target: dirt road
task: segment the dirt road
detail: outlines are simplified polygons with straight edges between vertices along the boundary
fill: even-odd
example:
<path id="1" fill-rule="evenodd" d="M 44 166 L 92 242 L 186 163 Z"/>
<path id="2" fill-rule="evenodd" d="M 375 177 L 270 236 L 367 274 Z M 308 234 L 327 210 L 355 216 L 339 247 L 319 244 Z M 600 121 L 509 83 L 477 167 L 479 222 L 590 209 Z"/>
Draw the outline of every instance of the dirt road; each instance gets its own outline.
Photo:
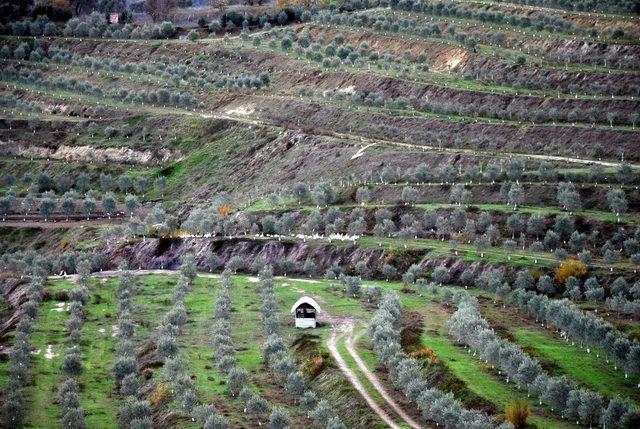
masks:
<path id="1" fill-rule="evenodd" d="M 155 274 L 164 275 L 176 275 L 180 273 L 180 270 L 153 269 L 141 269 L 137 270 L 133 269 L 130 269 L 129 272 L 131 275 L 138 276 Z M 91 273 L 91 276 L 96 277 L 112 277 L 117 276 L 122 272 L 119 270 L 104 270 L 106 271 L 95 272 Z M 67 278 L 72 280 L 78 275 L 75 274 L 71 275 L 59 275 L 49 276 L 50 279 L 54 279 Z M 217 274 L 199 273 L 198 272 L 197 277 L 206 278 L 217 278 L 221 277 Z"/>
<path id="2" fill-rule="evenodd" d="M 422 429 L 423 426 L 406 413 L 394 400 L 383 387 L 376 375 L 372 373 L 362 360 L 354 346 L 358 337 L 354 337 L 353 330 L 350 335 L 347 337 L 345 342 L 347 350 L 355 361 L 359 368 L 392 409 L 410 426 L 414 429 Z"/>
<path id="3" fill-rule="evenodd" d="M 328 347 L 338 366 L 350 382 L 365 400 L 371 409 L 392 429 L 402 429 L 371 397 L 356 375 L 348 366 L 338 351 L 336 344 L 339 338 L 353 330 L 354 321 L 347 321 L 343 320 L 340 324 L 332 324 L 332 333 L 327 343 Z"/>
<path id="4" fill-rule="evenodd" d="M 354 387 L 362 396 L 373 411 L 390 427 L 394 429 L 399 429 L 401 428 L 387 412 L 381 408 L 379 404 L 370 396 L 366 389 L 353 371 L 346 363 L 343 357 L 338 350 L 337 345 L 338 340 L 346 336 L 346 347 L 348 352 L 356 362 L 359 368 L 365 375 L 390 408 L 393 409 L 402 420 L 413 429 L 423 429 L 423 426 L 411 418 L 393 399 L 386 391 L 378 379 L 366 366 L 358 354 L 353 345 L 355 340 L 353 336 L 354 330 L 357 320 L 341 318 L 328 318 L 331 325 L 331 335 L 327 343 L 327 345 L 339 368 L 344 374 Z"/>

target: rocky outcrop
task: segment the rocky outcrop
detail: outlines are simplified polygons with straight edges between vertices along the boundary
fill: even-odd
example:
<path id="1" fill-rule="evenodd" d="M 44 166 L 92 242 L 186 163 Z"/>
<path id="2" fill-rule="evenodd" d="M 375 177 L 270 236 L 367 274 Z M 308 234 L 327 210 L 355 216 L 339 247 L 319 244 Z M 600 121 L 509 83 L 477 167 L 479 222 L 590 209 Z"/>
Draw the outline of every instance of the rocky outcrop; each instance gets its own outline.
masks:
<path id="1" fill-rule="evenodd" d="M 154 151 L 138 151 L 125 147 L 110 148 L 102 149 L 89 146 L 72 146 L 62 145 L 56 148 L 51 148 L 40 146 L 29 146 L 21 145 L 10 142 L 0 142 L 0 156 L 16 156 L 24 158 L 52 159 L 76 162 L 84 162 L 115 163 L 139 165 L 159 165 L 178 158 L 174 153 L 167 149 L 161 149 Z"/>
<path id="2" fill-rule="evenodd" d="M 199 270 L 220 269 L 233 257 L 240 257 L 244 263 L 244 272 L 257 272 L 253 267 L 257 261 L 272 265 L 277 274 L 281 262 L 286 259 L 292 261 L 299 271 L 307 259 L 312 260 L 316 266 L 316 274 L 322 274 L 334 264 L 351 267 L 359 261 L 365 261 L 369 267 L 382 266 L 386 253 L 383 249 L 365 249 L 352 245 L 313 244 L 304 242 L 234 238 L 222 239 L 192 238 L 194 239 L 162 239 L 128 244 L 114 253 L 112 258 L 116 260 L 126 259 L 133 269 L 140 267 L 147 269 L 173 269 L 178 267 L 181 256 L 188 252 L 194 253 Z M 209 267 L 206 256 L 214 252 L 218 258 L 216 266 Z"/>
<path id="3" fill-rule="evenodd" d="M 19 308 L 27 300 L 25 287 L 21 287 L 26 284 L 28 280 L 27 279 L 11 278 L 6 278 L 1 280 L 0 281 L 0 290 L 5 300 L 9 303 L 13 310 L 9 316 L 1 321 L 0 326 L 0 339 L 1 339 L 16 326 L 19 320 Z M 0 353 L 1 355 L 2 346 L 0 346 Z"/>
<path id="4" fill-rule="evenodd" d="M 513 281 L 517 272 L 523 266 L 488 263 L 483 260 L 471 261 L 452 253 L 448 256 L 431 257 L 429 248 L 407 250 L 403 249 L 365 248 L 336 241 L 332 244 L 297 241 L 279 241 L 275 239 L 229 238 L 190 238 L 188 239 L 163 239 L 129 243 L 117 249 L 107 250 L 110 256 L 111 266 L 115 268 L 121 261 L 127 260 L 131 269 L 165 269 L 174 270 L 179 268 L 181 256 L 187 253 L 194 253 L 199 271 L 221 271 L 226 263 L 233 257 L 239 257 L 243 262 L 240 272 L 254 274 L 265 264 L 271 265 L 276 275 L 283 275 L 281 264 L 285 259 L 293 262 L 295 268 L 286 274 L 297 277 L 304 276 L 303 267 L 305 261 L 310 260 L 314 262 L 316 269 L 312 276 L 321 277 L 332 265 L 339 265 L 346 274 L 356 275 L 355 264 L 360 261 L 365 261 L 369 270 L 365 278 L 372 280 L 385 280 L 381 267 L 387 262 L 396 267 L 399 276 L 413 264 L 417 264 L 425 274 L 431 273 L 436 267 L 443 266 L 448 269 L 453 283 L 459 284 L 459 278 L 464 270 L 471 269 L 474 278 L 487 271 L 497 268 L 501 269 L 509 281 Z M 597 275 L 602 284 L 609 285 L 621 273 L 598 270 Z M 554 276 L 553 268 L 539 266 L 535 270 Z M 217 260 L 214 266 L 209 266 L 208 256 L 212 253 L 216 254 Z M 635 274 L 629 272 L 624 275 L 630 282 Z"/>
<path id="5" fill-rule="evenodd" d="M 218 271 L 233 257 L 240 257 L 244 264 L 241 271 L 255 274 L 264 263 L 272 266 L 276 274 L 283 274 L 280 264 L 285 259 L 294 263 L 295 269 L 288 274 L 301 275 L 304 262 L 311 259 L 316 266 L 315 276 L 322 276 L 328 268 L 336 264 L 344 268 L 347 273 L 354 274 L 353 270 L 357 262 L 364 261 L 369 269 L 368 279 L 384 279 L 381 270 L 385 262 L 392 263 L 402 274 L 411 264 L 418 264 L 426 272 L 431 272 L 437 266 L 447 266 L 454 280 L 467 268 L 471 268 L 476 276 L 497 266 L 480 262 L 470 262 L 456 257 L 432 258 L 427 255 L 431 249 L 409 250 L 374 248 L 366 248 L 342 243 L 332 244 L 313 244 L 306 242 L 298 242 L 242 238 L 218 239 L 196 238 L 193 239 L 163 239 L 132 243 L 112 252 L 112 265 L 116 266 L 123 259 L 128 261 L 131 269 L 178 269 L 182 254 L 193 253 L 199 270 L 207 271 L 211 269 Z M 214 252 L 218 259 L 215 266 L 209 267 L 206 256 Z M 505 267 L 506 272 L 515 271 L 517 267 Z"/>

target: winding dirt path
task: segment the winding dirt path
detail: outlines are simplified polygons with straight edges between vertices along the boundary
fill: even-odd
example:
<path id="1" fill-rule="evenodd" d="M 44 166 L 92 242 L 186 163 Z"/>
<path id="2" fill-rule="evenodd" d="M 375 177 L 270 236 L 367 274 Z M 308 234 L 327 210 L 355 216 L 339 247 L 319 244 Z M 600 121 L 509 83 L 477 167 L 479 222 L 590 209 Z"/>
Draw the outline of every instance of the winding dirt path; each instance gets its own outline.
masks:
<path id="1" fill-rule="evenodd" d="M 327 342 L 327 345 L 339 368 L 365 400 L 371 409 L 390 427 L 394 429 L 402 429 L 384 409 L 370 396 L 366 389 L 353 371 L 346 363 L 344 359 L 338 350 L 337 345 L 338 340 L 346 336 L 345 342 L 348 353 L 355 361 L 359 368 L 365 375 L 390 408 L 405 422 L 413 429 L 423 429 L 423 426 L 417 422 L 400 407 L 387 392 L 382 385 L 379 380 L 366 366 L 357 352 L 354 347 L 354 328 L 357 322 L 356 320 L 340 318 L 329 318 L 331 325 L 331 335 Z"/>
<path id="2" fill-rule="evenodd" d="M 350 382 L 366 401 L 369 406 L 379 417 L 383 421 L 392 429 L 402 429 L 375 401 L 369 394 L 356 375 L 348 366 L 339 352 L 336 345 L 338 340 L 346 334 L 352 333 L 355 322 L 349 319 L 341 319 L 340 323 L 333 323 L 332 319 L 331 335 L 327 343 L 327 345 L 339 368 L 344 374 Z"/>
<path id="3" fill-rule="evenodd" d="M 129 269 L 128 271 L 131 275 L 138 276 L 155 274 L 168 275 L 176 275 L 180 273 L 180 270 L 157 269 Z M 105 271 L 94 272 L 90 273 L 92 277 L 112 277 L 117 276 L 122 272 L 119 270 L 103 270 Z M 71 275 L 55 275 L 47 277 L 53 279 L 67 278 L 73 281 L 77 277 L 76 273 Z M 196 277 L 207 278 L 220 278 L 220 275 L 216 274 L 202 273 L 198 273 Z"/>
<path id="4" fill-rule="evenodd" d="M 410 426 L 414 429 L 420 429 L 424 428 L 421 424 L 417 422 L 402 409 L 399 405 L 388 393 L 384 388 L 375 374 L 373 374 L 365 364 L 355 349 L 354 344 L 360 336 L 354 338 L 353 330 L 345 342 L 347 350 L 355 361 L 359 368 L 392 409 Z"/>
<path id="5" fill-rule="evenodd" d="M 314 128 L 314 134 L 355 141 L 358 141 L 368 147 L 378 144 L 383 145 L 400 147 L 411 150 L 438 152 L 457 154 L 461 153 L 472 156 L 487 156 L 496 157 L 494 153 L 476 149 L 456 148 L 441 148 L 429 145 L 420 145 L 379 138 L 368 137 L 358 134 L 342 132 L 319 128 Z M 619 165 L 619 162 L 567 157 L 566 156 L 510 152 L 501 151 L 500 157 L 505 157 L 530 158 L 538 160 L 556 161 L 583 165 L 596 164 L 607 167 L 614 167 Z M 204 118 L 209 118 L 222 119 L 259 126 L 280 127 L 279 123 L 262 118 L 250 117 L 242 117 L 226 111 L 226 114 L 215 113 L 205 114 L 201 113 L 200 116 Z M 626 163 L 633 168 L 640 168 L 640 163 Z M 193 116 L 193 113 L 186 112 L 186 116 Z M 361 156 L 360 149 L 355 155 Z"/>

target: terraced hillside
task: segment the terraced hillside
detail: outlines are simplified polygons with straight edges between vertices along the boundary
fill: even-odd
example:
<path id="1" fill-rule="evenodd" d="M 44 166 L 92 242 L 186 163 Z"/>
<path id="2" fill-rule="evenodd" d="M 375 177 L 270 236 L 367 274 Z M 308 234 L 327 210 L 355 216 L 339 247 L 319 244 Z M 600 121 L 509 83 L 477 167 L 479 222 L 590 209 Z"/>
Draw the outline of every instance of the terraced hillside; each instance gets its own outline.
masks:
<path id="1" fill-rule="evenodd" d="M 558 428 L 573 427 L 634 428 L 640 426 L 640 131 L 640 6 L 636 0 L 528 1 L 423 0 L 211 5 L 195 7 L 189 2 L 60 2 L 20 5 L 0 1 L 0 354 L 0 427 L 131 428 L 305 428 Z M 320 308 L 317 329 L 296 330 L 290 307 L 302 296 L 312 297 Z"/>

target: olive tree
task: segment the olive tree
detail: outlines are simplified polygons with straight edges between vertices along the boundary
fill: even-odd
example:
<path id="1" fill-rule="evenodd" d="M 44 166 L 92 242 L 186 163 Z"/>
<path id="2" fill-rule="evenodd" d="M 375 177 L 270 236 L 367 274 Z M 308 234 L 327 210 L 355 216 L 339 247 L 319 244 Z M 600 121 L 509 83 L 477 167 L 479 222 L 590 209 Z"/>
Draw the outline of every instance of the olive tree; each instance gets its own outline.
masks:
<path id="1" fill-rule="evenodd" d="M 55 209 L 56 207 L 56 203 L 54 198 L 47 196 L 41 200 L 39 210 L 45 221 L 46 221 L 51 214 Z"/>
<path id="2" fill-rule="evenodd" d="M 356 194 L 356 201 L 363 206 L 370 202 L 371 197 L 371 194 L 368 188 L 362 187 L 361 187 L 357 189 Z"/>
<path id="3" fill-rule="evenodd" d="M 418 199 L 419 194 L 417 190 L 417 189 L 410 187 L 404 187 L 402 191 L 401 199 L 406 204 L 411 205 L 415 204 Z"/>
<path id="4" fill-rule="evenodd" d="M 111 215 L 115 213 L 116 207 L 117 205 L 116 200 L 113 194 L 114 193 L 110 192 L 106 193 L 102 200 L 102 209 L 110 219 Z"/>
<path id="5" fill-rule="evenodd" d="M 606 194 L 607 201 L 612 212 L 619 218 L 619 216 L 627 211 L 628 206 L 625 193 L 622 189 L 612 189 Z"/>

